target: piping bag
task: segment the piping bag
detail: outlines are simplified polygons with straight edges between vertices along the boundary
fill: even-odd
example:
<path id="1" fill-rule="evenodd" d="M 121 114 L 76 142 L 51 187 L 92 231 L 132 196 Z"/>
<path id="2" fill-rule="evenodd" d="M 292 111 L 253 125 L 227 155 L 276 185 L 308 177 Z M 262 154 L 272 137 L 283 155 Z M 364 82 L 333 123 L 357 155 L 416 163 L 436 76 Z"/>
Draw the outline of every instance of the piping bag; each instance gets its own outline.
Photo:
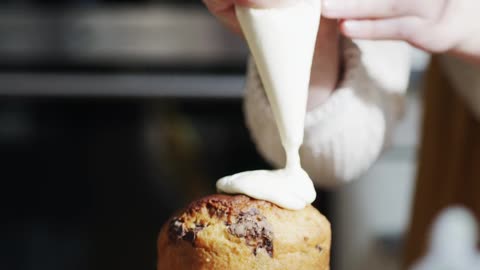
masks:
<path id="1" fill-rule="evenodd" d="M 321 8 L 321 0 L 295 0 L 291 5 L 274 8 L 252 8 L 240 6 L 236 6 L 236 15 L 255 61 L 262 82 L 269 101 L 286 155 L 286 164 L 285 169 L 270 171 L 263 170 L 259 171 L 246 172 L 222 178 L 217 183 L 217 188 L 220 192 L 245 194 L 253 198 L 266 200 L 288 209 L 301 209 L 315 200 L 316 195 L 313 183 L 306 172 L 301 168 L 299 149 L 303 142 L 305 116 L 306 112 L 309 83 L 316 38 L 320 22 Z"/>
<path id="2" fill-rule="evenodd" d="M 236 6 L 236 14 L 242 30 L 254 59 L 268 98 L 272 108 L 284 147 L 289 143 L 299 147 L 303 141 L 304 125 L 310 76 L 316 38 L 320 22 L 321 0 L 299 0 L 290 6 L 266 9 L 251 8 Z"/>

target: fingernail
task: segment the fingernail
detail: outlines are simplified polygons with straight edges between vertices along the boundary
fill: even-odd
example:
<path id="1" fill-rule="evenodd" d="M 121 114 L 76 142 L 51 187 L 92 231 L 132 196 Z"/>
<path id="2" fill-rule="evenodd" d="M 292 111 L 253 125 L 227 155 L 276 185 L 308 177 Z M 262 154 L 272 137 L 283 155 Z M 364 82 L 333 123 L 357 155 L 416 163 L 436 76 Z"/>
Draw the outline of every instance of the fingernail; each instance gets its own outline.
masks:
<path id="1" fill-rule="evenodd" d="M 323 0 L 323 6 L 322 4 L 323 11 L 321 12 L 330 15 L 334 15 L 344 10 L 345 6 L 343 1 L 341 0 Z"/>

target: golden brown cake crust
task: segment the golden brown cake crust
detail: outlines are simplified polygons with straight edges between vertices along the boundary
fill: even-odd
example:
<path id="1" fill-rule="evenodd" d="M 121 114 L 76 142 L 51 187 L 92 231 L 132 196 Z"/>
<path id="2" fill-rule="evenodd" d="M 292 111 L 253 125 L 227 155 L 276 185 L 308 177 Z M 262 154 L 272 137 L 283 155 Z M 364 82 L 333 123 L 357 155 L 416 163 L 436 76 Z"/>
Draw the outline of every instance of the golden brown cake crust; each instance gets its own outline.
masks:
<path id="1" fill-rule="evenodd" d="M 311 206 L 299 211 L 293 211 L 281 208 L 269 202 L 258 200 L 242 195 L 229 196 L 216 194 L 203 198 L 192 203 L 173 217 L 163 226 L 158 239 L 158 270 L 171 269 L 214 269 L 307 269 L 329 270 L 330 244 L 331 238 L 330 225 L 327 219 Z"/>

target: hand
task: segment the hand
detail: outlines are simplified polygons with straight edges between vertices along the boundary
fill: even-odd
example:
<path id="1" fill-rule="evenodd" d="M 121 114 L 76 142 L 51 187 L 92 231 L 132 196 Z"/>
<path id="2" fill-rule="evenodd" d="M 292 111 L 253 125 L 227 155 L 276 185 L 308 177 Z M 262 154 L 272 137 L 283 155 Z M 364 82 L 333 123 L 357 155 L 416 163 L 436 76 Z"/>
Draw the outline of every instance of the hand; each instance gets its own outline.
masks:
<path id="1" fill-rule="evenodd" d="M 308 109 L 310 110 L 323 103 L 335 88 L 340 74 L 339 37 L 339 33 L 336 20 L 322 18 L 321 22 L 321 26 L 318 33 L 315 48 L 315 53 L 312 66 L 312 71 L 308 103 Z M 235 5 L 240 5 L 261 8 L 267 8 L 287 6 L 299 0 L 203 0 L 210 12 L 215 16 L 232 31 L 241 35 L 242 31 L 235 15 Z"/>
<path id="2" fill-rule="evenodd" d="M 334 19 L 341 19 L 340 28 L 344 35 L 353 38 L 379 40 L 405 40 L 414 46 L 432 53 L 451 53 L 460 55 L 480 61 L 480 1 L 476 0 L 323 0 L 323 16 Z"/>
<path id="3" fill-rule="evenodd" d="M 272 8 L 286 6 L 292 4 L 297 0 L 202 0 L 212 14 L 214 15 L 233 32 L 241 34 L 241 30 L 238 22 L 236 18 L 234 7 L 237 5 L 259 8 Z"/>

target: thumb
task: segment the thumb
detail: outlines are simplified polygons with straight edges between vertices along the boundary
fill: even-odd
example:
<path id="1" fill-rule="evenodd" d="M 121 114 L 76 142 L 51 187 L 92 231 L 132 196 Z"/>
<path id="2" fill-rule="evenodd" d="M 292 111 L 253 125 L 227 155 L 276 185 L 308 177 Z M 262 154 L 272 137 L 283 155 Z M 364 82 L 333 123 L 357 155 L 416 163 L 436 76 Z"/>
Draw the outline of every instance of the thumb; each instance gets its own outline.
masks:
<path id="1" fill-rule="evenodd" d="M 215 17 L 232 31 L 237 34 L 241 34 L 241 30 L 236 17 L 233 0 L 203 0 L 204 4 L 206 5 L 208 9 Z"/>

